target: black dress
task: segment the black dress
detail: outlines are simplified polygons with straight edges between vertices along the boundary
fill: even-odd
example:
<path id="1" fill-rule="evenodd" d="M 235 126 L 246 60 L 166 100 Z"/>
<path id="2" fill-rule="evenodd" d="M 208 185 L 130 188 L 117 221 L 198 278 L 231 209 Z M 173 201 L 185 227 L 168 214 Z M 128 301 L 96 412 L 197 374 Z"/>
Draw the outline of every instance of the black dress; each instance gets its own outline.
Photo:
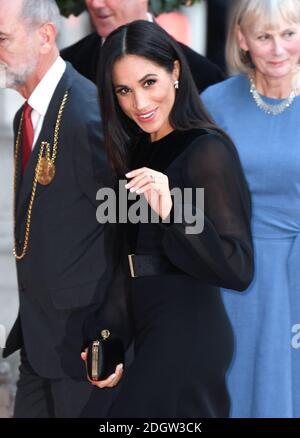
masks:
<path id="1" fill-rule="evenodd" d="M 185 132 L 174 132 L 151 144 L 146 136 L 138 143 L 132 155 L 132 169 L 144 166 L 160 171 L 168 175 L 171 187 L 203 187 L 205 191 L 205 222 L 202 234 L 185 234 L 185 223 L 157 224 L 138 224 L 131 228 L 129 235 L 135 254 L 165 255 L 178 271 L 170 274 L 140 277 L 131 280 L 131 302 L 133 313 L 135 337 L 135 357 L 133 363 L 124 373 L 119 395 L 110 412 L 110 417 L 179 418 L 189 418 L 227 417 L 229 413 L 229 400 L 225 382 L 225 374 L 233 355 L 233 334 L 220 297 L 219 286 L 243 291 L 251 282 L 253 267 L 250 228 L 250 198 L 235 147 L 219 134 L 202 130 L 193 130 Z"/>

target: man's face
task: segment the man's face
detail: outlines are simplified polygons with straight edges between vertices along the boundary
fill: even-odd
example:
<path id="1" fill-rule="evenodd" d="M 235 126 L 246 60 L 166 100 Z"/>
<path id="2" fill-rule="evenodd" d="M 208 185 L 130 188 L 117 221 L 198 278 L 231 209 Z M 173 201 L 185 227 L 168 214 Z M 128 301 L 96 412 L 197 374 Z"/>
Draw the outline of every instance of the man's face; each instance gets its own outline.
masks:
<path id="1" fill-rule="evenodd" d="M 20 13 L 22 0 L 0 0 L 0 87 L 19 89 L 20 86 L 24 85 L 29 77 L 35 69 L 38 61 L 38 40 L 35 32 L 29 29 L 20 17 Z"/>
<path id="2" fill-rule="evenodd" d="M 148 0 L 86 0 L 86 5 L 96 30 L 99 35 L 105 38 L 114 30 L 122 25 L 138 19 L 146 19 Z"/>

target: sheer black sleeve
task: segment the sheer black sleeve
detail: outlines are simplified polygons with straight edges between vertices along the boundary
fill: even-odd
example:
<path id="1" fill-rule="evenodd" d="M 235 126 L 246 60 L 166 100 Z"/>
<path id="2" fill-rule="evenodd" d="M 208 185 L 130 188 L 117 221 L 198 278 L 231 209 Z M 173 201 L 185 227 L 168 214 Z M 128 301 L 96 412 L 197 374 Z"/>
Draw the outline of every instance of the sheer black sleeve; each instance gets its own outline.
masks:
<path id="1" fill-rule="evenodd" d="M 204 188 L 204 227 L 202 232 L 197 234 L 186 234 L 186 226 L 190 226 L 184 219 L 179 223 L 173 223 L 165 228 L 163 246 L 167 256 L 175 265 L 188 274 L 210 284 L 241 291 L 247 288 L 251 281 L 253 274 L 253 254 L 250 227 L 251 205 L 250 197 L 237 152 L 233 144 L 219 134 L 209 133 L 197 138 L 187 149 L 181 170 L 184 183 L 184 187 L 197 188 Z M 192 201 L 193 212 L 197 210 L 197 205 Z"/>

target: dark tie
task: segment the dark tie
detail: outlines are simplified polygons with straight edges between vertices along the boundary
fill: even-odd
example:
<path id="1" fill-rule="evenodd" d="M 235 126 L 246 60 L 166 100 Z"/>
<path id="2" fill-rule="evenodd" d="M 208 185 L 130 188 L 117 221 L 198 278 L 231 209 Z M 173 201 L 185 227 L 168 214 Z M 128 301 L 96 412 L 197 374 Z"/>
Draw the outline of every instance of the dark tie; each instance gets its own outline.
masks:
<path id="1" fill-rule="evenodd" d="M 23 173 L 25 172 L 32 150 L 33 141 L 34 137 L 34 131 L 31 118 L 32 107 L 29 105 L 27 101 L 26 101 L 24 105 L 24 113 L 22 139 L 22 167 Z"/>

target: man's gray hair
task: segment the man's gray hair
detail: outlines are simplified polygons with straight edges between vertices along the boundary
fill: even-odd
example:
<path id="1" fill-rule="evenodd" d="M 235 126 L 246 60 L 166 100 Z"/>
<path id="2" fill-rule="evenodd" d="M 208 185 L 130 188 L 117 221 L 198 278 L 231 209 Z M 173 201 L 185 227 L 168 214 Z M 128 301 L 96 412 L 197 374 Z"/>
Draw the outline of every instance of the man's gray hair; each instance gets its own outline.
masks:
<path id="1" fill-rule="evenodd" d="M 57 4 L 55 0 L 24 0 L 21 9 L 21 18 L 27 21 L 30 26 L 38 26 L 50 22 L 54 24 L 58 32 L 60 31 L 61 21 L 61 17 L 59 9 Z"/>

